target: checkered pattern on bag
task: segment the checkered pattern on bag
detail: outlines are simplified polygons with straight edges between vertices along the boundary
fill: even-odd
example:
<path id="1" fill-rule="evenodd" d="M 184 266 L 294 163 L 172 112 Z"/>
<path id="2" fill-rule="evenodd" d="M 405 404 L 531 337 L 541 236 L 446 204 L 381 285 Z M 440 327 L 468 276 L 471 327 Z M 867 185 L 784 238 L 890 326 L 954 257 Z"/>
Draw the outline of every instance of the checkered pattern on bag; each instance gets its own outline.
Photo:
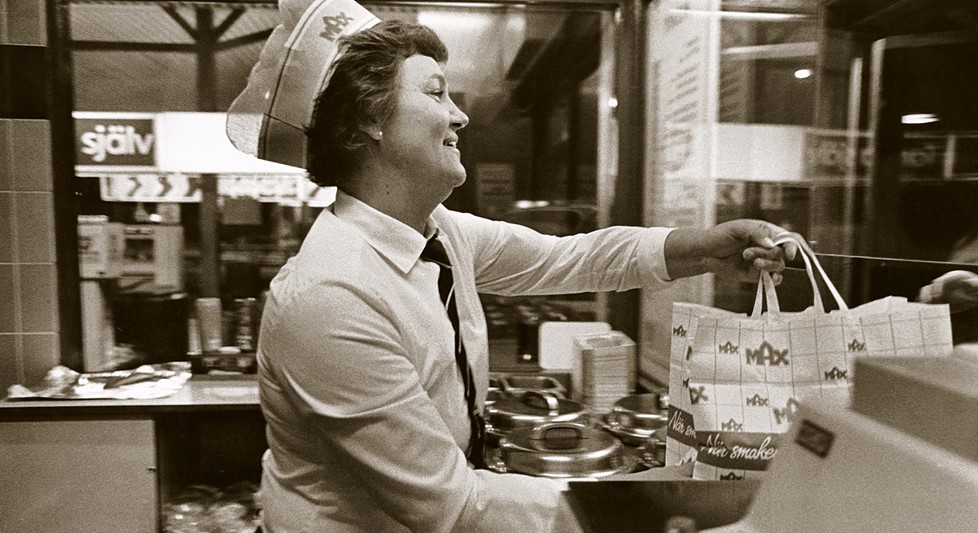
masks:
<path id="1" fill-rule="evenodd" d="M 835 312 L 819 316 L 811 312 L 781 314 L 777 317 L 699 317 L 690 329 L 696 336 L 688 341 L 689 355 L 682 370 L 690 408 L 701 447 L 706 434 L 713 432 L 786 433 L 791 421 L 789 403 L 817 399 L 843 405 L 849 402 L 856 357 L 919 356 L 945 356 L 951 352 L 950 321 L 947 307 L 915 303 L 892 297 L 852 309 L 848 315 Z M 693 475 L 705 474 L 700 468 Z M 725 471 L 715 475 L 730 475 Z"/>
<path id="2" fill-rule="evenodd" d="M 696 442 L 681 441 L 673 430 L 667 444 L 667 459 L 676 461 L 695 445 L 699 452 L 694 469 L 694 479 L 737 479 L 756 476 L 776 454 L 779 436 L 787 432 L 792 421 L 792 405 L 816 399 L 840 405 L 849 405 L 855 362 L 857 357 L 946 356 L 952 351 L 949 309 L 946 305 L 919 304 L 900 297 L 888 297 L 849 309 L 831 286 L 841 309 L 827 312 L 817 306 L 802 312 L 760 313 L 761 291 L 753 315 L 738 314 L 705 306 L 679 303 L 674 305 L 673 340 L 670 374 L 670 401 L 676 404 L 675 416 L 684 415 L 695 425 Z M 773 295 L 774 285 L 767 281 Z"/>

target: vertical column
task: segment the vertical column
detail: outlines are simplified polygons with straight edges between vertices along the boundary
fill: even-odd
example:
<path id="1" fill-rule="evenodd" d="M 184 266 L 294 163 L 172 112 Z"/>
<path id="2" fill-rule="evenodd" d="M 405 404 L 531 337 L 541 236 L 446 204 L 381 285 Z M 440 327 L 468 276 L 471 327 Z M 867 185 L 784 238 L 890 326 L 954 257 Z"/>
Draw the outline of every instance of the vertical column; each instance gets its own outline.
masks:
<path id="1" fill-rule="evenodd" d="M 51 128 L 48 116 L 47 26 L 44 0 L 0 0 L 0 236 L 0 353 L 0 397 L 10 384 L 36 382 L 53 366 L 60 362 L 58 279 L 55 239 L 54 196 L 51 149 Z"/>

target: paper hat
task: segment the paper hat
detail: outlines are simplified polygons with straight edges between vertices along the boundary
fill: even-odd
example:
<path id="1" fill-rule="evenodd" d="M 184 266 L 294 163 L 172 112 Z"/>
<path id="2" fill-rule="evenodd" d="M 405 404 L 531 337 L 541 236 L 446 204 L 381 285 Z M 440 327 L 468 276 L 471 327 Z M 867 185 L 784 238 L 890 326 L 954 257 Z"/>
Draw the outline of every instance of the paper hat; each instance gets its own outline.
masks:
<path id="1" fill-rule="evenodd" d="M 272 32 L 250 74 L 246 87 L 230 106 L 227 117 L 226 133 L 231 142 L 238 150 L 265 160 L 303 168 L 306 164 L 306 139 L 303 128 L 311 121 L 316 99 L 328 81 L 332 65 L 342 52 L 337 44 L 340 37 L 353 34 L 379 23 L 379 19 L 353 0 L 279 0 L 279 12 L 283 21 Z"/>

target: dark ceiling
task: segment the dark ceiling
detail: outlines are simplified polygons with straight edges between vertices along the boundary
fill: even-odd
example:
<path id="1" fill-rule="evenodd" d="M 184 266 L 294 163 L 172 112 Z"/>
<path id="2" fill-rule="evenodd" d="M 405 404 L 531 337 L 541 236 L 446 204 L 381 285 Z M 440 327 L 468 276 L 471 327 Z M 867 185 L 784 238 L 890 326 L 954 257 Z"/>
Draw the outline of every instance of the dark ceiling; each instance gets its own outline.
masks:
<path id="1" fill-rule="evenodd" d="M 269 32 L 278 24 L 277 6 L 271 3 L 227 2 L 196 3 L 135 1 L 123 2 L 74 2 L 70 4 L 70 29 L 75 92 L 74 107 L 81 111 L 220 111 L 226 109 L 243 87 Z M 398 18 L 422 22 L 436 29 L 452 53 L 447 70 L 453 92 L 464 93 L 470 114 L 498 114 L 505 107 L 521 113 L 552 91 L 554 86 L 571 77 L 582 79 L 597 68 L 602 31 L 609 31 L 608 19 L 593 8 L 564 9 L 476 4 L 461 8 L 455 4 L 364 3 L 382 19 Z"/>
<path id="2" fill-rule="evenodd" d="M 978 31 L 978 1 L 972 0 L 823 0 L 829 16 L 828 23 L 829 27 L 886 36 L 957 31 Z"/>

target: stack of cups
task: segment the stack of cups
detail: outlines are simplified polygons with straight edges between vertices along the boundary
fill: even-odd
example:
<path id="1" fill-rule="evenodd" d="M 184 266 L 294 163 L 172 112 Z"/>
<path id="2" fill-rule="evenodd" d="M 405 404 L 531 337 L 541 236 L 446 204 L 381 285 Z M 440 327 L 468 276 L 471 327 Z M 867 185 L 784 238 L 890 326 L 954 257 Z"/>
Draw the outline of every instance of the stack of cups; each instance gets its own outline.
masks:
<path id="1" fill-rule="evenodd" d="M 208 354 L 219 353 L 223 347 L 222 326 L 222 306 L 220 298 L 212 297 L 206 297 L 204 298 L 198 298 L 195 302 L 200 340 L 200 348 L 203 353 Z"/>

